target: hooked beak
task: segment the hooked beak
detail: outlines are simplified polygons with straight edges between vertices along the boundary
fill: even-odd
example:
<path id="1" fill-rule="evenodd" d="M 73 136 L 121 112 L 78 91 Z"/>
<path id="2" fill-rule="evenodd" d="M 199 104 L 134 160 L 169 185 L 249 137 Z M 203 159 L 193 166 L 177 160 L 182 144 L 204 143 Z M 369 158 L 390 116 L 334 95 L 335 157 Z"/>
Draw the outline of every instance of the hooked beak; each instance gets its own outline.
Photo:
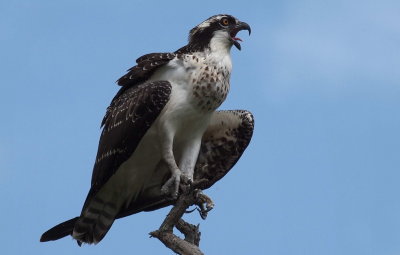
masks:
<path id="1" fill-rule="evenodd" d="M 243 41 L 240 38 L 236 37 L 237 33 L 242 30 L 247 30 L 249 33 L 250 36 L 251 32 L 251 28 L 247 23 L 243 22 L 238 22 L 235 26 L 231 28 L 230 32 L 231 40 L 233 44 L 239 50 L 241 50 L 241 46 L 239 42 L 239 41 Z"/>

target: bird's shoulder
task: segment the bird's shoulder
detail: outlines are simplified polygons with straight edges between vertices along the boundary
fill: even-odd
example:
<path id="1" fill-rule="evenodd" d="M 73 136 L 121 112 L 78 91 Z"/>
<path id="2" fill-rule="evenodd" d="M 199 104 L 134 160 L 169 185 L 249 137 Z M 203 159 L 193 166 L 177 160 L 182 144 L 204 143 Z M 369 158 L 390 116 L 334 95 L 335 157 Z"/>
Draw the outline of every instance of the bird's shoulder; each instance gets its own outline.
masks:
<path id="1" fill-rule="evenodd" d="M 177 57 L 178 54 L 172 53 L 149 53 L 151 54 L 146 54 L 140 57 L 136 61 L 136 65 L 128 69 L 126 74 L 121 77 L 117 80 L 117 84 L 121 86 L 133 86 L 144 82 L 148 80 L 155 71 L 162 66 L 166 64 L 173 59 Z"/>

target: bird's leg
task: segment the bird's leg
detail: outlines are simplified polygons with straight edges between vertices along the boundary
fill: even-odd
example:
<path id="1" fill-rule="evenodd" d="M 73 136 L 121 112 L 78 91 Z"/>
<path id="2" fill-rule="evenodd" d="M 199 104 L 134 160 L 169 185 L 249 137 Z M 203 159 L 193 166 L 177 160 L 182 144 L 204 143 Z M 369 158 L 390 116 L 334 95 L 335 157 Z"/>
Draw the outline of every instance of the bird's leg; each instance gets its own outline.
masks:
<path id="1" fill-rule="evenodd" d="M 162 187 L 161 189 L 162 193 L 166 195 L 170 195 L 173 199 L 176 199 L 178 195 L 179 186 L 181 177 L 181 172 L 176 164 L 175 160 L 171 151 L 171 155 L 166 155 L 164 156 L 164 160 L 166 163 L 171 172 L 171 176 L 165 183 Z"/>
<path id="2" fill-rule="evenodd" d="M 181 172 L 176 163 L 173 152 L 173 134 L 169 133 L 170 134 L 164 134 L 164 139 L 160 140 L 163 141 L 161 145 L 162 153 L 162 157 L 170 171 L 171 171 L 171 176 L 161 188 L 161 192 L 165 195 L 169 195 L 173 198 L 171 199 L 176 199 L 178 196 L 179 187 L 181 176 Z"/>
<path id="3" fill-rule="evenodd" d="M 185 184 L 191 185 L 193 182 L 193 177 L 195 165 L 197 160 L 201 144 L 201 136 L 191 139 L 191 142 L 186 144 L 183 148 L 181 159 L 179 163 L 179 168 L 181 169 L 182 173 L 182 181 Z"/>

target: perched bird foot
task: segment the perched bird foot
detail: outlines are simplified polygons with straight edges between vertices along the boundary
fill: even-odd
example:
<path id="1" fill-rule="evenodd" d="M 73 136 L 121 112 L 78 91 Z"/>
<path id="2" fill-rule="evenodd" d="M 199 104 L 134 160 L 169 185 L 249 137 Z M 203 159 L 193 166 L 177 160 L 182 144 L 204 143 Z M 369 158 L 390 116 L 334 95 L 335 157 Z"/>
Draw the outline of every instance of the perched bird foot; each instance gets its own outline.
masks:
<path id="1" fill-rule="evenodd" d="M 166 182 L 162 187 L 161 190 L 162 194 L 163 194 L 168 198 L 172 199 L 173 200 L 177 199 L 179 190 L 179 186 L 181 178 L 181 172 L 179 171 L 175 172 L 177 173 L 172 174 L 172 175 Z"/>
<path id="2" fill-rule="evenodd" d="M 180 188 L 183 193 L 188 193 L 192 190 L 193 186 L 193 182 L 192 177 L 191 177 L 186 174 L 182 174 L 181 177 Z"/>
<path id="3" fill-rule="evenodd" d="M 209 211 L 211 211 L 214 207 L 215 205 L 211 198 L 206 195 L 199 189 L 197 189 L 196 191 L 195 189 L 196 195 L 196 200 L 195 204 L 198 206 L 197 210 L 199 213 L 202 219 L 205 220 L 207 216 Z"/>
<path id="4" fill-rule="evenodd" d="M 191 185 L 193 182 L 193 177 L 192 177 L 187 174 L 182 174 L 181 177 L 181 183 L 185 185 Z"/>

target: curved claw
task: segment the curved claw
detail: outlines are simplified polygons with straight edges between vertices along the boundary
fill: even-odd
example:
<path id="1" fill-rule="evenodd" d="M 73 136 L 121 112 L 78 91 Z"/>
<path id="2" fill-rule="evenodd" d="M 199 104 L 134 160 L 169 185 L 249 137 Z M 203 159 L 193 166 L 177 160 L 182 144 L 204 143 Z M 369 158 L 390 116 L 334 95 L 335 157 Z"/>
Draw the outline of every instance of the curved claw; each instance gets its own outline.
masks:
<path id="1" fill-rule="evenodd" d="M 208 212 L 206 212 L 198 208 L 197 209 L 199 213 L 201 218 L 204 220 L 207 218 L 208 214 Z"/>
<path id="2" fill-rule="evenodd" d="M 198 210 L 197 206 L 196 208 L 195 208 L 191 210 L 187 210 L 184 212 L 188 214 L 189 213 L 195 212 L 193 211 Z"/>

